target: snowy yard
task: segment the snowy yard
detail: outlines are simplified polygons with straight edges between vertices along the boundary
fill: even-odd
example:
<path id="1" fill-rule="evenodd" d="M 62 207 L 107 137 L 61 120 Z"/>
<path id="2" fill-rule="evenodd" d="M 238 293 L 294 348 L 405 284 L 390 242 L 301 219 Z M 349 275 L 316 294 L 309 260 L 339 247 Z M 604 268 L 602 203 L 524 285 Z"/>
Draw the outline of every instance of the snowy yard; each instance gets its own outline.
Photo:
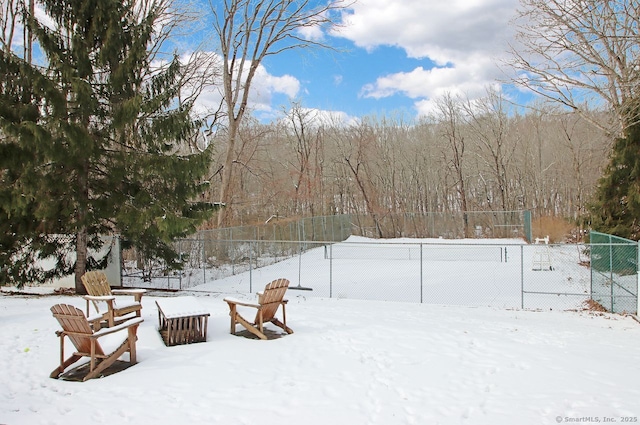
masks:
<path id="1" fill-rule="evenodd" d="M 228 307 L 219 296 L 203 296 L 198 299 L 211 313 L 207 342 L 166 348 L 157 330 L 157 310 L 152 296 L 143 298 L 144 322 L 138 332 L 138 364 L 115 375 L 82 383 L 47 378 L 58 362 L 58 325 L 48 308 L 59 301 L 83 307 L 79 297 L 41 297 L 1 296 L 0 305 L 1 341 L 0 424 L 72 424 L 153 423 L 157 425 L 234 423 L 305 424 L 552 424 L 558 418 L 603 417 L 638 417 L 640 363 L 636 360 L 640 344 L 640 324 L 628 317 L 589 312 L 534 312 L 477 307 L 439 306 L 388 302 L 306 298 L 291 291 L 287 322 L 296 333 L 271 341 L 251 340 L 228 334 Z"/>

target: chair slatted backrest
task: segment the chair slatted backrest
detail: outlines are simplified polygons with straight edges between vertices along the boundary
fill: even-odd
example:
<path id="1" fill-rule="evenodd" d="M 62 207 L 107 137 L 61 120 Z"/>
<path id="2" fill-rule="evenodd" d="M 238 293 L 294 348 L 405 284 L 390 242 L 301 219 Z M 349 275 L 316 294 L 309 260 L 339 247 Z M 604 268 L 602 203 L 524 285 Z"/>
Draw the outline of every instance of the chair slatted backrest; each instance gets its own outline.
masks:
<path id="1" fill-rule="evenodd" d="M 100 271 L 89 271 L 84 274 L 81 279 L 89 296 L 108 296 L 112 295 L 111 289 L 105 274 Z"/>
<path id="2" fill-rule="evenodd" d="M 262 316 L 264 322 L 268 322 L 274 318 L 278 308 L 282 303 L 285 293 L 288 288 L 290 282 L 286 279 L 282 278 L 273 281 L 266 285 L 265 289 L 259 297 L 258 303 L 262 306 Z M 256 322 L 258 319 L 258 314 L 256 317 Z"/>
<path id="3" fill-rule="evenodd" d="M 73 306 L 62 304 L 58 304 L 51 307 L 52 314 L 58 321 L 65 332 L 76 348 L 78 352 L 86 354 L 91 352 L 91 337 L 93 334 L 92 328 L 81 310 Z M 95 346 L 95 353 L 98 355 L 105 355 L 100 345 L 96 341 Z"/>

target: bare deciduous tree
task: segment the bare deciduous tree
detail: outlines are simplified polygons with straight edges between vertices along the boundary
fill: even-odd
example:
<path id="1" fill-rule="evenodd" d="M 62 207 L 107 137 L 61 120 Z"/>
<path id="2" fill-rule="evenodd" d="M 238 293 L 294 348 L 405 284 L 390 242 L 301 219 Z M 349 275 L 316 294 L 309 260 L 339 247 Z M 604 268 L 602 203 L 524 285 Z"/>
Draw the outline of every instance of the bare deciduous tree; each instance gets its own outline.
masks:
<path id="1" fill-rule="evenodd" d="M 336 0 L 321 5 L 310 0 L 223 0 L 210 2 L 214 20 L 213 25 L 222 58 L 223 76 L 223 84 L 222 88 L 228 121 L 226 154 L 223 166 L 220 196 L 220 202 L 224 204 L 229 203 L 232 174 L 233 154 L 239 127 L 248 106 L 250 90 L 258 69 L 265 58 L 292 49 L 320 47 L 330 47 L 310 34 L 336 25 L 337 12 L 348 6 L 346 0 Z M 222 208 L 218 217 L 218 226 L 225 222 L 226 209 Z"/>
<path id="2" fill-rule="evenodd" d="M 630 107 L 638 99 L 640 86 L 640 0 L 520 0 L 522 6 L 518 17 L 515 21 L 518 45 L 513 45 L 511 65 L 520 72 L 515 82 L 546 98 L 559 103 L 581 114 L 584 119 L 604 130 L 618 135 L 638 120 L 637 109 Z M 587 105 L 593 102 L 601 105 L 605 102 L 613 111 L 617 122 L 613 126 L 587 113 Z"/>
<path id="3" fill-rule="evenodd" d="M 372 169 L 373 163 L 373 158 L 379 154 L 376 143 L 376 138 L 370 124 L 362 123 L 343 132 L 337 140 L 342 163 L 346 166 L 349 175 L 348 179 L 352 180 L 357 188 L 352 191 L 361 195 L 362 202 L 352 202 L 357 211 L 360 204 L 365 207 L 359 209 L 371 217 L 375 230 L 375 235 L 380 238 L 385 237 L 380 215 L 386 208 L 379 204 L 380 193 L 376 185 L 374 174 Z"/>
<path id="4" fill-rule="evenodd" d="M 588 189 L 595 187 L 598 177 L 602 170 L 602 158 L 606 158 L 606 153 L 609 148 L 609 144 L 599 140 L 593 132 L 589 132 L 591 137 L 585 133 L 589 131 L 582 125 L 583 121 L 573 114 L 566 114 L 560 117 L 557 130 L 562 140 L 562 144 L 567 153 L 566 157 L 566 172 L 569 176 L 567 180 L 567 204 L 564 210 L 564 214 L 576 219 L 584 215 L 587 211 L 588 196 L 586 196 Z"/>
<path id="5" fill-rule="evenodd" d="M 467 214 L 468 210 L 467 193 L 467 189 L 465 186 L 468 180 L 465 175 L 464 165 L 466 144 L 465 146 L 465 138 L 461 130 L 462 113 L 461 108 L 461 101 L 453 98 L 449 92 L 446 95 L 436 100 L 437 114 L 437 119 L 442 125 L 442 136 L 447 140 L 447 148 L 443 153 L 445 162 L 453 174 L 454 184 L 460 204 L 460 210 L 463 215 L 463 222 L 464 236 L 469 237 L 469 228 Z"/>
<path id="6" fill-rule="evenodd" d="M 316 213 L 316 192 L 322 197 L 322 182 L 320 178 L 322 166 L 322 127 L 314 112 L 304 108 L 298 103 L 294 103 L 291 109 L 287 114 L 287 122 L 284 128 L 288 144 L 292 146 L 295 153 L 295 162 L 287 162 L 293 168 L 291 172 L 294 190 L 294 206 L 297 213 L 303 215 L 307 212 L 312 216 Z"/>
<path id="7" fill-rule="evenodd" d="M 505 211 L 515 209 L 510 194 L 510 186 L 511 177 L 509 173 L 510 165 L 514 152 L 517 148 L 517 139 L 512 137 L 509 133 L 507 103 L 501 93 L 489 88 L 485 97 L 472 102 L 468 101 L 464 104 L 464 108 L 470 130 L 480 149 L 479 156 L 486 165 L 497 185 L 499 200 L 498 209 Z"/>

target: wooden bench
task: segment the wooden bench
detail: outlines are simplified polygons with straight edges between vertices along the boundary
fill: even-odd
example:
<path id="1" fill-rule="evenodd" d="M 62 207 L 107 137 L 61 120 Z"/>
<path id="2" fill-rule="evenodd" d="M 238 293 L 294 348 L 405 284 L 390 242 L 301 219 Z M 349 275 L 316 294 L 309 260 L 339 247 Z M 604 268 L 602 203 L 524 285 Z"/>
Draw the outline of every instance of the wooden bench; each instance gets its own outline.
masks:
<path id="1" fill-rule="evenodd" d="M 155 301 L 158 308 L 159 327 L 159 331 L 166 345 L 171 346 L 201 342 L 206 342 L 208 319 L 210 315 L 199 303 L 195 297 L 175 297 Z"/>

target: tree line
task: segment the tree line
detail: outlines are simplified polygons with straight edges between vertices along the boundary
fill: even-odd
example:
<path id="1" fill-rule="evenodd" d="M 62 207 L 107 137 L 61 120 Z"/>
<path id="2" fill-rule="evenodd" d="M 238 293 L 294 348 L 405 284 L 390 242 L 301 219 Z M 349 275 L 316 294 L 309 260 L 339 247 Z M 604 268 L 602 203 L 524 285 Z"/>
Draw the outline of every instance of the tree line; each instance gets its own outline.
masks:
<path id="1" fill-rule="evenodd" d="M 259 224 L 274 215 L 283 218 L 338 214 L 368 214 L 375 221 L 389 215 L 410 213 L 531 210 L 535 216 L 555 216 L 568 218 L 579 224 L 583 224 L 599 177 L 606 165 L 611 143 L 606 133 L 589 126 L 581 115 L 543 106 L 521 113 L 499 92 L 489 91 L 483 99 L 472 101 L 448 95 L 439 98 L 433 115 L 415 121 L 402 116 L 366 117 L 351 125 L 327 118 L 317 111 L 293 104 L 285 119 L 267 125 L 252 121 L 242 126 L 234 156 L 234 173 L 231 202 L 226 207 L 234 224 Z M 218 155 L 213 162 L 213 180 L 221 178 L 215 171 L 222 167 L 225 135 L 212 138 Z M 218 199 L 216 182 L 202 196 L 206 199 Z"/>

